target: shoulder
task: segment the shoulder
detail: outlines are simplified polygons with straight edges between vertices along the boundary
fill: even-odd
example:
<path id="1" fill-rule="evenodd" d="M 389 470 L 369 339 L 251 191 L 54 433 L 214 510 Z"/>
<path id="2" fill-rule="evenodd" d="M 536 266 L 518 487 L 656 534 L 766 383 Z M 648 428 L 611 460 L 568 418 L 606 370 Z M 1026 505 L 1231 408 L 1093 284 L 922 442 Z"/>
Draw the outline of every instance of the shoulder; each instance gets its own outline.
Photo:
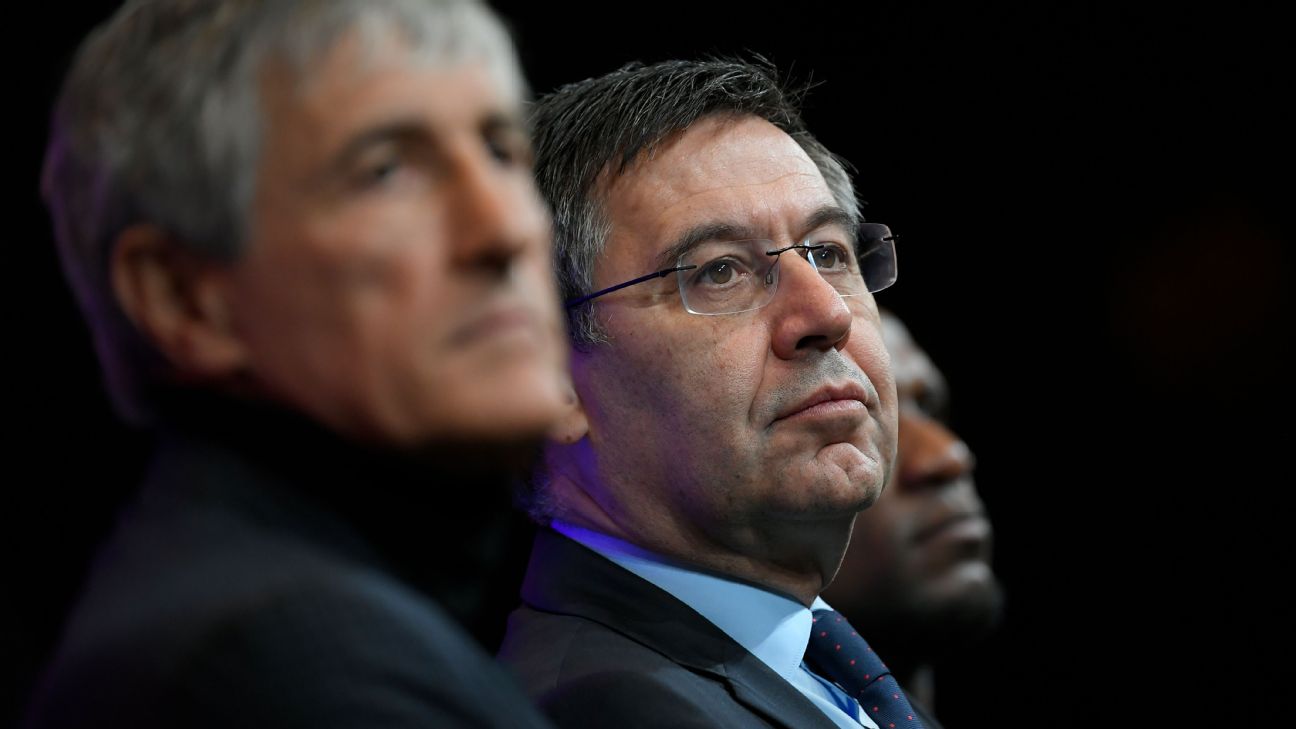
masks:
<path id="1" fill-rule="evenodd" d="M 665 654 L 594 620 L 579 616 L 554 614 L 523 607 L 513 613 L 499 658 L 520 680 L 526 692 L 556 724 L 562 727 L 612 726 L 625 727 L 747 727 L 764 725 L 734 699 L 724 681 L 717 676 L 680 665 Z"/>
<path id="2" fill-rule="evenodd" d="M 353 578 L 277 595 L 243 614 L 233 615 L 210 627 L 177 667 L 174 688 L 183 699 L 182 715 L 193 711 L 193 723 L 222 726 L 257 717 L 272 723 L 315 727 L 368 725 L 407 726 L 528 726 L 533 713 L 521 692 L 503 671 L 439 609 L 397 584 L 381 579 Z"/>
<path id="3" fill-rule="evenodd" d="M 178 547 L 188 553 L 141 567 L 130 543 L 101 572 L 78 609 L 37 704 L 33 726 L 123 725 L 142 726 L 186 725 L 196 727 L 241 724 L 316 727 L 371 725 L 400 726 L 535 726 L 544 724 L 512 681 L 434 602 L 381 570 L 264 536 L 222 541 L 229 551 L 216 555 L 211 549 Z M 250 565 L 253 553 L 269 564 Z"/>
<path id="4" fill-rule="evenodd" d="M 613 726 L 629 729 L 670 726 L 684 729 L 693 728 L 740 727 L 763 726 L 761 722 L 725 697 L 687 690 L 668 675 L 627 669 L 592 672 L 565 682 L 536 699 L 542 710 L 557 726 L 569 729 Z"/>
<path id="5" fill-rule="evenodd" d="M 528 692 L 533 695 L 546 693 L 562 685 L 585 677 L 619 669 L 650 670 L 665 673 L 684 670 L 665 655 L 597 621 L 581 616 L 550 613 L 523 606 L 511 614 L 499 657 L 522 681 Z"/>

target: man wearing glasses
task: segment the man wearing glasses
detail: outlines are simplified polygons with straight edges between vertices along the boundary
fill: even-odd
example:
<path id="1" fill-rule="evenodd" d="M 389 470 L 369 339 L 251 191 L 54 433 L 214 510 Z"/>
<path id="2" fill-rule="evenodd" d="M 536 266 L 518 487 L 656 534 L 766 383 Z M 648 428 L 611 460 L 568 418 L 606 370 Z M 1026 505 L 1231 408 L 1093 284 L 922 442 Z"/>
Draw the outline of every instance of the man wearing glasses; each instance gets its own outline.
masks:
<path id="1" fill-rule="evenodd" d="M 863 224 L 848 176 L 838 161 L 804 129 L 792 99 L 770 69 L 740 62 L 712 61 L 635 65 L 561 89 L 537 102 L 537 176 L 556 216 L 556 263 L 571 322 L 573 405 L 555 429 L 528 506 L 542 529 L 501 654 L 552 718 L 564 726 L 780 726 L 795 727 L 923 726 L 895 684 L 862 653 L 843 663 L 854 677 L 828 665 L 814 638 L 844 657 L 858 646 L 829 636 L 837 617 L 817 597 L 838 569 L 856 514 L 878 498 L 891 468 L 896 442 L 896 392 L 872 294 L 896 280 L 893 238 L 884 225 Z"/>

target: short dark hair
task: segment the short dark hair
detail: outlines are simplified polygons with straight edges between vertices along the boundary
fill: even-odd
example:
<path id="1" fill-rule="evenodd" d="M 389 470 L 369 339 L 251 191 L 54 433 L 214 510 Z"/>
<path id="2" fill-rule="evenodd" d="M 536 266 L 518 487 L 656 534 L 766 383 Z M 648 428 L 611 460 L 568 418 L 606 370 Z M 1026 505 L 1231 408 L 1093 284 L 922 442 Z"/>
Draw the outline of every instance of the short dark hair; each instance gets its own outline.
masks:
<path id="1" fill-rule="evenodd" d="M 701 119 L 715 115 L 756 116 L 786 132 L 807 154 L 823 176 L 837 204 L 856 221 L 860 219 L 858 202 L 845 164 L 810 134 L 801 119 L 800 106 L 807 87 L 787 87 L 771 63 L 758 57 L 751 61 L 736 59 L 676 60 L 647 65 L 635 62 L 605 75 L 569 84 L 540 98 L 532 107 L 531 121 L 535 136 L 537 181 L 554 214 L 554 266 L 564 300 L 592 291 L 594 262 L 605 246 L 609 225 L 603 210 L 603 174 L 620 175 L 642 154 L 649 153 L 668 137 L 687 129 Z M 607 340 L 593 313 L 593 307 L 583 306 L 569 311 L 569 330 L 575 346 L 587 347 Z"/>
<path id="2" fill-rule="evenodd" d="M 566 300 L 592 291 L 594 262 L 603 251 L 610 228 L 602 207 L 608 176 L 622 175 L 643 154 L 649 154 L 668 137 L 687 129 L 700 120 L 711 116 L 752 116 L 766 120 L 789 135 L 803 149 L 822 174 L 835 201 L 856 223 L 860 220 L 859 205 L 843 161 L 837 158 L 809 133 L 800 116 L 801 101 L 808 87 L 786 85 L 771 63 L 757 57 L 751 61 L 736 59 L 677 60 L 652 64 L 632 63 L 603 76 L 566 85 L 536 100 L 530 113 L 536 148 L 535 172 L 540 190 L 552 208 L 554 219 L 554 263 L 562 297 Z M 516 494 L 518 503 L 537 523 L 547 523 L 561 511 L 550 492 L 546 467 L 542 464 Z M 569 310 L 569 330 L 574 346 L 584 349 L 607 341 L 606 336 L 588 305 Z"/>

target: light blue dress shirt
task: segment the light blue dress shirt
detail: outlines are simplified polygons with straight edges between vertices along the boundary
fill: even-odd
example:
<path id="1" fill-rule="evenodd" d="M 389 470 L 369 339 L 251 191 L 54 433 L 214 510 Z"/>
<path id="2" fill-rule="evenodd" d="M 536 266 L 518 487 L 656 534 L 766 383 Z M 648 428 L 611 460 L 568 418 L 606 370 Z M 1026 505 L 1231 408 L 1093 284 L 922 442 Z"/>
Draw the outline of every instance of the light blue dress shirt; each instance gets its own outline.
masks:
<path id="1" fill-rule="evenodd" d="M 812 611 L 793 599 L 747 584 L 692 570 L 622 540 L 560 521 L 550 524 L 554 530 L 580 543 L 672 595 L 707 619 L 795 687 L 842 729 L 879 728 L 841 688 L 809 671 L 802 662 L 809 641 L 813 620 Z M 813 609 L 828 609 L 829 605 L 817 597 Z"/>

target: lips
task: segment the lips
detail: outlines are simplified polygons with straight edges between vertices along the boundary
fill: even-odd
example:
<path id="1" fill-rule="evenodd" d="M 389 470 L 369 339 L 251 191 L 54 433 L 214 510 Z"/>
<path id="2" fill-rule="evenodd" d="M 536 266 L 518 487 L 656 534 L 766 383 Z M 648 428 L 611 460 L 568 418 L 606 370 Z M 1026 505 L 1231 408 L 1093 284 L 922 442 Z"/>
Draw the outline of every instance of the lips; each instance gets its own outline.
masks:
<path id="1" fill-rule="evenodd" d="M 540 318 L 532 307 L 515 304 L 506 304 L 492 307 L 483 311 L 467 324 L 459 328 L 452 334 L 451 343 L 458 345 L 466 345 L 514 333 L 529 332 L 537 332 L 541 331 Z"/>
<path id="2" fill-rule="evenodd" d="M 869 396 L 864 387 L 854 381 L 843 384 L 824 386 L 792 405 L 779 411 L 775 418 L 775 422 L 792 418 L 802 415 L 810 415 L 816 413 L 830 414 L 868 408 Z"/>
<path id="3" fill-rule="evenodd" d="M 984 542 L 990 537 L 991 529 L 989 522 L 980 512 L 961 512 L 940 517 L 914 533 L 913 542 L 919 543 L 941 539 L 961 541 Z"/>

